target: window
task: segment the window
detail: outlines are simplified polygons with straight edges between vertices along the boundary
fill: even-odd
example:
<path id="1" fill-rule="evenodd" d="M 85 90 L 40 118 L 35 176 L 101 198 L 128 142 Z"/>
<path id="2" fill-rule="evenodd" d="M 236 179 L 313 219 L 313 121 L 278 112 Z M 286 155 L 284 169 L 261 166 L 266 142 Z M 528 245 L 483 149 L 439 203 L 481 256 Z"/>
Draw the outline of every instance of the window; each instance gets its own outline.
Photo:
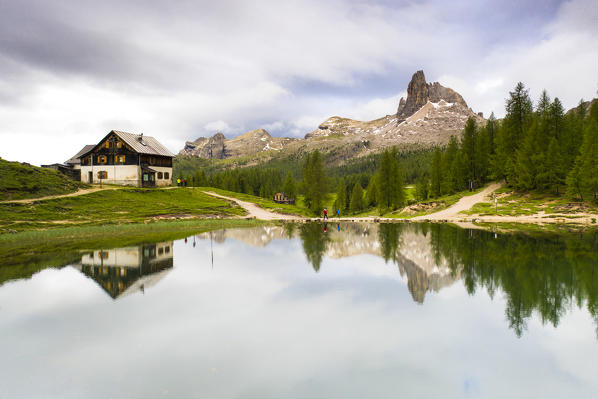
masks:
<path id="1" fill-rule="evenodd" d="M 107 141 L 105 143 L 105 148 L 110 148 L 110 143 L 111 142 Z"/>
<path id="2" fill-rule="evenodd" d="M 146 181 L 146 183 L 149 179 L 149 177 L 147 173 L 144 173 L 143 176 L 143 181 Z"/>
<path id="3" fill-rule="evenodd" d="M 105 171 L 98 171 L 97 174 L 97 178 L 100 179 L 107 179 L 108 177 L 107 172 Z"/>
<path id="4" fill-rule="evenodd" d="M 157 174 L 157 178 L 160 179 L 164 178 L 163 177 L 163 173 L 162 172 L 158 172 Z"/>
<path id="5" fill-rule="evenodd" d="M 98 163 L 103 164 L 105 164 L 107 161 L 107 157 L 103 155 L 99 155 L 101 156 L 98 156 Z"/>
<path id="6" fill-rule="evenodd" d="M 124 164 L 125 162 L 125 155 L 115 155 L 115 163 L 119 163 Z"/>
<path id="7" fill-rule="evenodd" d="M 165 253 L 168 253 L 166 254 L 170 253 L 170 247 L 168 246 L 166 247 L 165 248 Z"/>
<path id="8" fill-rule="evenodd" d="M 165 172 L 164 175 L 164 179 L 168 179 L 170 178 L 169 173 L 170 172 Z"/>
<path id="9" fill-rule="evenodd" d="M 120 148 L 118 149 L 122 148 L 122 142 L 118 141 L 117 144 L 117 148 Z"/>

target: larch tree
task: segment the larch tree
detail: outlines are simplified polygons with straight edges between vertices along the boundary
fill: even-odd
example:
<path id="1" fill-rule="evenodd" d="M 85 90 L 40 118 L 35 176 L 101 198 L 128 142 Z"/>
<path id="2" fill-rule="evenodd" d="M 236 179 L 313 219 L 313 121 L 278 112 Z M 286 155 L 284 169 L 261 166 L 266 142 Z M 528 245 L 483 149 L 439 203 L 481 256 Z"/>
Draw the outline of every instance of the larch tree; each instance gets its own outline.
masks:
<path id="1" fill-rule="evenodd" d="M 363 210 L 364 206 L 363 205 L 363 190 L 360 184 L 356 183 L 353 188 L 351 196 L 350 205 L 350 211 L 353 213 L 359 212 L 359 211 Z"/>

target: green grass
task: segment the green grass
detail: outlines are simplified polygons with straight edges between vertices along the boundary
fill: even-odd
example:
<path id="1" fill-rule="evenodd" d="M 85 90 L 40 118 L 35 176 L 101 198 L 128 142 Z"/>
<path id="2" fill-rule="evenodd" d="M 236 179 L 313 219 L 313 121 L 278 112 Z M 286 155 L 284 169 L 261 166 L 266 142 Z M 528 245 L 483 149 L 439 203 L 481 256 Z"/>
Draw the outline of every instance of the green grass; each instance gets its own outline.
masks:
<path id="1" fill-rule="evenodd" d="M 31 165 L 17 162 L 10 162 L 0 158 L 0 201 L 5 200 L 12 200 L 34 198 L 45 196 L 64 194 L 74 192 L 83 187 L 88 186 L 80 182 L 76 182 L 59 172 L 49 169 L 36 167 Z"/>
<path id="2" fill-rule="evenodd" d="M 147 224 L 131 224 L 119 226 L 114 225 L 60 228 L 51 230 L 22 232 L 23 233 L 0 235 L 0 284 L 10 280 L 21 278 L 28 278 L 36 272 L 49 267 L 59 267 L 81 260 L 81 250 L 89 250 L 129 246 L 155 242 L 174 240 L 207 231 L 226 228 L 250 227 L 265 224 L 261 221 L 241 219 L 206 219 L 186 221 L 165 221 Z"/>
<path id="3" fill-rule="evenodd" d="M 20 231 L 43 228 L 56 228 L 66 225 L 94 225 L 135 223 L 177 218 L 233 217 L 246 214 L 244 210 L 225 201 L 202 193 L 199 189 L 184 188 L 162 189 L 143 189 L 125 188 L 121 189 L 99 191 L 85 195 L 33 202 L 29 204 L 13 203 L 0 204 L 0 231 L 9 229 Z"/>
<path id="4" fill-rule="evenodd" d="M 534 215 L 543 212 L 548 216 L 554 215 L 573 214 L 581 212 L 595 213 L 598 212 L 598 207 L 592 204 L 573 202 L 568 198 L 556 196 L 551 194 L 534 192 L 528 193 L 513 192 L 512 189 L 503 188 L 497 191 L 498 195 L 504 194 L 498 200 L 497 206 L 492 202 L 484 202 L 475 204 L 469 211 L 462 212 L 469 215 L 476 214 L 483 216 L 493 215 L 504 216 L 517 216 Z"/>

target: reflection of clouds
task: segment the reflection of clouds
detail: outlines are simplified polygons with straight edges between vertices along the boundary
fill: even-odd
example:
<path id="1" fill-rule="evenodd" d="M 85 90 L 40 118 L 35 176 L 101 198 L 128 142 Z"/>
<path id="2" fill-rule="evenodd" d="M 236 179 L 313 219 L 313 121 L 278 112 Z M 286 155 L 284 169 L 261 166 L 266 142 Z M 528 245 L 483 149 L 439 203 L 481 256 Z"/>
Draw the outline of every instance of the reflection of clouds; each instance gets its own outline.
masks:
<path id="1" fill-rule="evenodd" d="M 486 398 L 595 396 L 598 348 L 592 322 L 585 310 L 573 309 L 557 329 L 542 325 L 534 316 L 524 337 L 517 340 L 504 321 L 505 301 L 497 295 L 493 301 L 482 291 L 470 297 L 459 283 L 426 298 L 425 306 L 415 305 L 396 273 L 381 257 L 364 255 L 337 259 L 326 258 L 318 275 L 305 262 L 300 243 L 296 240 L 276 240 L 260 250 L 232 239 L 214 246 L 216 265 L 212 271 L 209 261 L 210 240 L 199 240 L 196 248 L 177 240 L 174 244 L 175 266 L 167 278 L 146 293 L 114 302 L 73 269 L 46 270 L 29 279 L 0 287 L 0 321 L 3 380 L 9 382 L 2 387 L 8 397 L 155 397 L 167 390 L 170 397 L 291 397 L 386 397 L 391 396 L 460 398 L 466 395 Z M 21 315 L 21 308 L 29 309 L 26 324 Z M 24 378 L 35 378 L 36 384 L 24 384 Z M 60 279 L 59 289 L 53 286 Z"/>

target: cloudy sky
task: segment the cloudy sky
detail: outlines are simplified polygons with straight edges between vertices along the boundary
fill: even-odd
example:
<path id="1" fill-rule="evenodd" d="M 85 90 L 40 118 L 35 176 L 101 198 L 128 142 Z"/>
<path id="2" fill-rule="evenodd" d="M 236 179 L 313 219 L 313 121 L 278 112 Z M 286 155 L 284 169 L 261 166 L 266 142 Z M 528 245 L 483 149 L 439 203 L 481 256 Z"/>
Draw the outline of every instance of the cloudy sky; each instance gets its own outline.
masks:
<path id="1" fill-rule="evenodd" d="M 266 128 L 272 135 L 301 137 L 332 115 L 368 120 L 396 112 L 399 99 L 404 94 L 410 77 L 417 69 L 424 69 L 428 81 L 437 81 L 460 92 L 473 110 L 504 115 L 504 99 L 517 81 L 523 81 L 536 99 L 543 88 L 570 108 L 580 100 L 595 97 L 598 86 L 598 3 L 594 0 L 551 1 L 475 1 L 307 0 L 299 1 L 271 0 L 250 2 L 238 0 L 201 1 L 43 0 L 0 0 L 0 158 L 40 164 L 65 161 L 85 144 L 95 143 L 111 129 L 139 132 L 157 137 L 174 153 L 181 149 L 185 141 L 222 131 L 229 138 L 254 128 Z"/>

